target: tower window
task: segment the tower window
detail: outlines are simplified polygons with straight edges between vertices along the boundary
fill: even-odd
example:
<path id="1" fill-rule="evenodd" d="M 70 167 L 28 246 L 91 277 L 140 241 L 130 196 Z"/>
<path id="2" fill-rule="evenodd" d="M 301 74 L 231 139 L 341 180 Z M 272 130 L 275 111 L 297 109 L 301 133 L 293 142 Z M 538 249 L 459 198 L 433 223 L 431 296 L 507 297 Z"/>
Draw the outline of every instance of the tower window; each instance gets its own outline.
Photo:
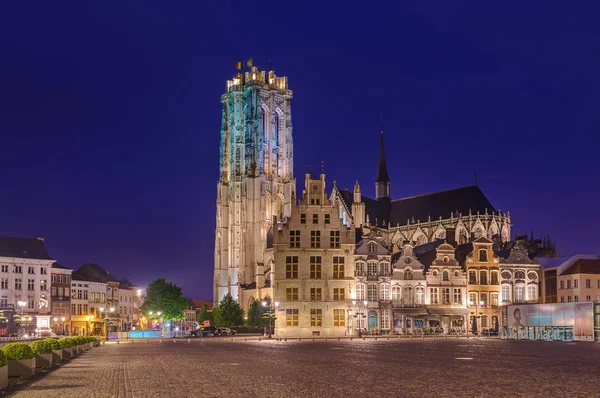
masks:
<path id="1" fill-rule="evenodd" d="M 311 248 L 320 248 L 320 231 L 316 230 L 312 230 L 311 233 Z"/>
<path id="2" fill-rule="evenodd" d="M 300 246 L 300 230 L 290 230 L 290 248 L 299 248 Z"/>
<path id="3" fill-rule="evenodd" d="M 310 278 L 313 279 L 321 279 L 322 264 L 321 257 L 321 256 L 310 256 Z"/>
<path id="4" fill-rule="evenodd" d="M 326 224 L 330 224 L 330 214 L 325 214 L 324 217 L 324 223 Z"/>
<path id="5" fill-rule="evenodd" d="M 340 231 L 330 231 L 330 247 L 333 248 L 340 248 Z"/>
<path id="6" fill-rule="evenodd" d="M 286 256 L 286 278 L 289 279 L 297 279 L 298 277 L 298 256 Z"/>
<path id="7" fill-rule="evenodd" d="M 301 213 L 300 216 L 300 220 L 301 224 L 306 224 L 306 215 L 305 213 Z"/>
<path id="8" fill-rule="evenodd" d="M 319 221 L 318 220 L 319 216 L 318 218 L 318 214 L 313 214 L 312 223 L 314 224 L 318 224 Z"/>

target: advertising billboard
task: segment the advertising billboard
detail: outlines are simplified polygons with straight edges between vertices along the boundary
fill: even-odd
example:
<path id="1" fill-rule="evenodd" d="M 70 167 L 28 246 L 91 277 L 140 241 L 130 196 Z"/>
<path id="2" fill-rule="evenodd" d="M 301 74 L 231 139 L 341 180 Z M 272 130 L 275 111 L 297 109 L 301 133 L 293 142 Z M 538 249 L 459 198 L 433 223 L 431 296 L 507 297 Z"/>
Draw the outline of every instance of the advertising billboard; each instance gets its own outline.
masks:
<path id="1" fill-rule="evenodd" d="M 574 340 L 585 341 L 593 341 L 594 339 L 593 307 L 593 302 L 579 302 L 574 304 Z"/>

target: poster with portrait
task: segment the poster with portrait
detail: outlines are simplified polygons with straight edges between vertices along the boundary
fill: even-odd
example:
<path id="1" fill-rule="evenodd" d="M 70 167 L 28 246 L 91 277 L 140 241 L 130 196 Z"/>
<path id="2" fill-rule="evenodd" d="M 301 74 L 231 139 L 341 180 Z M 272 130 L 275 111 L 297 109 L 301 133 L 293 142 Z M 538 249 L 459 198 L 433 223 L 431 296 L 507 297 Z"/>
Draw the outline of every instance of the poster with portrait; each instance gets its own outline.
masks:
<path id="1" fill-rule="evenodd" d="M 593 309 L 593 302 L 576 302 L 574 310 L 574 319 L 573 336 L 574 340 L 583 341 L 594 341 Z"/>
<path id="2" fill-rule="evenodd" d="M 519 328 L 530 326 L 528 324 L 528 312 L 529 306 L 525 305 L 520 306 L 509 306 L 508 311 L 508 327 Z"/>

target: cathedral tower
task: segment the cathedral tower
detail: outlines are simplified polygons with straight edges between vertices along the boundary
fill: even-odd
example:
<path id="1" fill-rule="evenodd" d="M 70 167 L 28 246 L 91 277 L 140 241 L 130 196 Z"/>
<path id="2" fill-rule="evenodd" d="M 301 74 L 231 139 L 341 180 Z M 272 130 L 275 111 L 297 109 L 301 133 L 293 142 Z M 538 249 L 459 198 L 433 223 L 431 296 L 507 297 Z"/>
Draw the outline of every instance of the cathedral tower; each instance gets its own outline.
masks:
<path id="1" fill-rule="evenodd" d="M 384 198 L 390 198 L 390 185 L 391 183 L 388 174 L 384 148 L 384 144 L 383 129 L 380 136 L 380 145 L 379 158 L 377 178 L 375 183 L 376 189 L 376 199 L 378 200 Z"/>
<path id="2" fill-rule="evenodd" d="M 228 80 L 226 93 L 221 96 L 222 114 L 220 153 L 220 175 L 217 187 L 217 202 L 214 262 L 214 303 L 218 303 L 225 294 L 229 293 L 238 301 L 240 285 L 249 285 L 256 281 L 257 272 L 263 268 L 267 238 L 272 232 L 273 216 L 281 219 L 289 217 L 292 202 L 295 197 L 295 181 L 293 175 L 293 145 L 290 102 L 293 94 L 287 85 L 287 77 L 277 77 L 273 71 L 260 71 L 253 66 L 249 72 L 239 73 L 232 80 Z"/>

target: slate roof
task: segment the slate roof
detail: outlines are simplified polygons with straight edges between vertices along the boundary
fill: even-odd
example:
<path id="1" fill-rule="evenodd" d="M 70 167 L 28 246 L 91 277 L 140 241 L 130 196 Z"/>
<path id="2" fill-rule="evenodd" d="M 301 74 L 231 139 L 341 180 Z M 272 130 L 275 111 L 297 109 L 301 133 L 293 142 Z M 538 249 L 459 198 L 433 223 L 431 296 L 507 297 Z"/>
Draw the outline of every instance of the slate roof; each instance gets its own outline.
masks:
<path id="1" fill-rule="evenodd" d="M 57 262 L 56 262 L 52 264 L 51 268 L 62 269 L 70 270 L 71 269 L 67 267 L 62 265 Z"/>
<path id="2" fill-rule="evenodd" d="M 472 185 L 464 187 L 401 199 L 391 200 L 391 214 L 386 214 L 386 203 L 364 196 L 360 197 L 365 206 L 365 212 L 371 224 L 381 226 L 390 223 L 394 226 L 398 224 L 406 225 L 408 220 L 426 222 L 430 216 L 432 221 L 437 220 L 441 217 L 445 219 L 450 217 L 451 213 L 467 215 L 470 211 L 475 215 L 478 211 L 482 214 L 495 212 L 496 210 L 477 185 Z M 345 203 L 350 210 L 353 202 L 353 192 L 346 190 L 338 190 L 339 196 Z"/>
<path id="3" fill-rule="evenodd" d="M 110 282 L 118 282 L 118 280 L 104 270 L 100 265 L 96 264 L 89 263 L 85 263 L 75 272 L 79 275 L 85 280 L 93 282 L 105 283 Z"/>
<path id="4" fill-rule="evenodd" d="M 2 237 L 0 239 L 0 257 L 28 258 L 33 259 L 53 260 L 45 248 L 44 240 L 41 238 Z"/>

